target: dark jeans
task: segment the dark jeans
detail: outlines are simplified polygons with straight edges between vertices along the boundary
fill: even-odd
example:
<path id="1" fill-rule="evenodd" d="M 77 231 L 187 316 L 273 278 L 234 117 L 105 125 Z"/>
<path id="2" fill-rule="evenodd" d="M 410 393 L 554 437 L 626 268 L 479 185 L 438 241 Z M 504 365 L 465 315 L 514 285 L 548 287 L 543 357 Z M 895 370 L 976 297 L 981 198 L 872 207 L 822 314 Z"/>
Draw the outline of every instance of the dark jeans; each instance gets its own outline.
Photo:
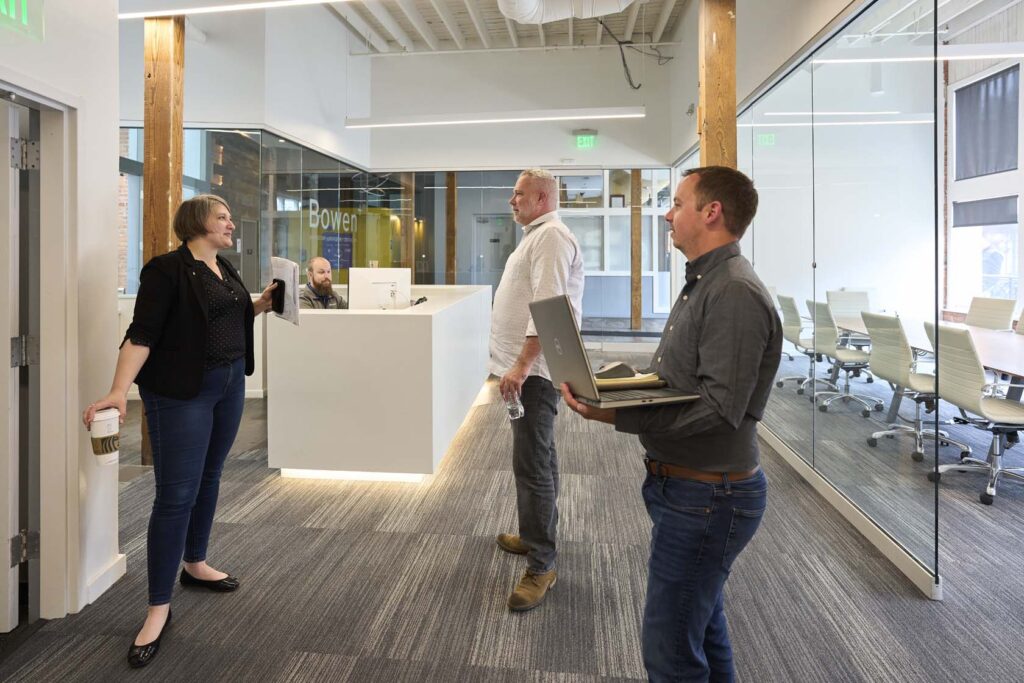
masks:
<path id="1" fill-rule="evenodd" d="M 559 485 L 557 457 L 554 440 L 554 424 L 559 398 L 559 394 L 550 381 L 538 376 L 529 376 L 522 386 L 521 399 L 524 409 L 524 417 L 511 421 L 513 440 L 513 470 L 515 477 L 520 538 L 530 549 L 527 555 L 527 568 L 532 573 L 543 573 L 554 568 L 556 559 L 556 536 L 558 520 L 557 499 Z"/>
<path id="2" fill-rule="evenodd" d="M 755 534 L 765 510 L 767 499 L 767 479 L 760 470 L 755 476 L 736 482 L 709 483 L 648 475 L 643 486 L 643 496 L 653 524 L 642 641 L 644 661 L 650 681 L 734 681 L 733 657 L 724 610 L 723 588 L 735 559 Z"/>
<path id="3" fill-rule="evenodd" d="M 153 456 L 156 493 L 148 528 L 147 555 L 150 606 L 169 603 L 180 561 L 198 562 L 206 559 L 207 547 L 217 502 L 222 467 L 237 433 L 244 404 L 244 359 L 239 359 L 228 365 L 206 370 L 198 397 L 187 400 L 172 399 L 141 389 Z"/>

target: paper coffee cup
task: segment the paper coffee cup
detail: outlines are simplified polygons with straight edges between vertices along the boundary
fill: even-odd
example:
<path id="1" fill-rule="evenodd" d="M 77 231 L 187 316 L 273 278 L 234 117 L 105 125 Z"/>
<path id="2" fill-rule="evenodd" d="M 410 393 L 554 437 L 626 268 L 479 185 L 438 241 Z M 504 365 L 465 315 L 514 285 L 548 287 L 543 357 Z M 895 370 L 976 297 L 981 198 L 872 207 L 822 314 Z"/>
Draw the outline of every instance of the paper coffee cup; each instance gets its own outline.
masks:
<path id="1" fill-rule="evenodd" d="M 103 465 L 117 463 L 119 455 L 119 411 L 115 408 L 108 408 L 95 413 L 91 426 L 91 438 L 92 448 L 99 464 Z"/>

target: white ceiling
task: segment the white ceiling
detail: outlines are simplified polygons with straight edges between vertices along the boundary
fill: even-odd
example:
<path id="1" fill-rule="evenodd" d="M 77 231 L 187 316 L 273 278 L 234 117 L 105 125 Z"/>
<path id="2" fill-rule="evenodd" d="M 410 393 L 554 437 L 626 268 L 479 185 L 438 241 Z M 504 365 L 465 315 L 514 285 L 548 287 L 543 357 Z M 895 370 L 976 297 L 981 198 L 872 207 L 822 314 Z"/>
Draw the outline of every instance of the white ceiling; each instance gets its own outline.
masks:
<path id="1" fill-rule="evenodd" d="M 336 15 L 366 41 L 361 51 L 371 53 L 413 53 L 468 50 L 573 46 L 614 45 L 616 41 L 602 30 L 596 18 L 565 20 L 542 25 L 523 25 L 506 19 L 499 11 L 497 0 L 353 0 L 330 4 Z M 624 11 L 601 18 L 607 27 L 619 40 L 631 40 L 637 43 L 654 43 L 666 41 L 673 31 L 687 0 L 637 0 Z"/>

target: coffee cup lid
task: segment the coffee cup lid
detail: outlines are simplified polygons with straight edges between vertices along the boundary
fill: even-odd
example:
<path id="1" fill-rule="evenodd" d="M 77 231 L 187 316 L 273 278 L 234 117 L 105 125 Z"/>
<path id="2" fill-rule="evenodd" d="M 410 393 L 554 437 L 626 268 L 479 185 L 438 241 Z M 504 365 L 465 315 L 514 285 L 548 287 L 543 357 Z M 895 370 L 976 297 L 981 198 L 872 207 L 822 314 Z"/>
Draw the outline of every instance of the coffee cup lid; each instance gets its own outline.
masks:
<path id="1" fill-rule="evenodd" d="M 94 420 L 101 420 L 114 419 L 119 418 L 120 414 L 117 408 L 108 408 L 96 412 L 94 416 Z"/>

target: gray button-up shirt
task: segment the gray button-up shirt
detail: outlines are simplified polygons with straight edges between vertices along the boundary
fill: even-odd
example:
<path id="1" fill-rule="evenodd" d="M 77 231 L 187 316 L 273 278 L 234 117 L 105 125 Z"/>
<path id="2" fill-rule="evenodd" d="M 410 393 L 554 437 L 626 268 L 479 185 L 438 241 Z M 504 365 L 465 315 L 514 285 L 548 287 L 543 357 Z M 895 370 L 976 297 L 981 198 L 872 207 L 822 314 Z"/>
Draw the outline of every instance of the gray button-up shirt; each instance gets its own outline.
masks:
<path id="1" fill-rule="evenodd" d="M 656 372 L 672 388 L 700 394 L 701 399 L 689 403 L 622 409 L 616 411 L 616 430 L 637 434 L 653 460 L 711 472 L 738 472 L 753 469 L 759 462 L 755 423 L 761 419 L 780 362 L 782 341 L 781 324 L 768 292 L 740 251 L 738 243 L 734 242 L 708 252 L 686 266 L 685 285 L 670 314 L 649 371 Z"/>

